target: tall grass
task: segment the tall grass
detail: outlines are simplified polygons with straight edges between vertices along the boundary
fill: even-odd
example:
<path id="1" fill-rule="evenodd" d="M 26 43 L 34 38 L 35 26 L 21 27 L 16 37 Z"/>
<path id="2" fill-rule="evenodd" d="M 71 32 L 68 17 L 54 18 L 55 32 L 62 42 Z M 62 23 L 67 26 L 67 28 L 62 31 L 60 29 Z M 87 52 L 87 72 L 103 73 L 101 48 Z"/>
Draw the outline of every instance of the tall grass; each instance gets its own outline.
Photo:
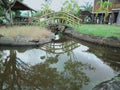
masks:
<path id="1" fill-rule="evenodd" d="M 111 37 L 113 36 L 119 38 L 120 38 L 120 26 L 112 25 L 82 25 L 80 26 L 79 26 L 75 29 L 79 32 L 85 34 L 91 34 L 97 36 Z"/>
<path id="2" fill-rule="evenodd" d="M 44 28 L 37 26 L 14 26 L 12 27 L 6 27 L 8 28 L 4 27 L 0 27 L 0 34 L 4 36 L 12 37 L 16 37 L 18 35 L 23 35 L 24 36 L 36 38 L 47 37 L 52 33 L 49 31 L 45 28 Z"/>

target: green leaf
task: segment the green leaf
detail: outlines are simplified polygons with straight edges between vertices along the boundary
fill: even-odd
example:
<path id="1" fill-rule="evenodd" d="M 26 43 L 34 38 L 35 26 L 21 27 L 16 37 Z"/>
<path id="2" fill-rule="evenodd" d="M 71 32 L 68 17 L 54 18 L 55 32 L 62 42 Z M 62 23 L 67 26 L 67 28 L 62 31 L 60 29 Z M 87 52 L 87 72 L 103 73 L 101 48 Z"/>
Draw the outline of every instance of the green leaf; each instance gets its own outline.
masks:
<path id="1" fill-rule="evenodd" d="M 45 59 L 45 56 L 41 56 L 40 59 Z"/>

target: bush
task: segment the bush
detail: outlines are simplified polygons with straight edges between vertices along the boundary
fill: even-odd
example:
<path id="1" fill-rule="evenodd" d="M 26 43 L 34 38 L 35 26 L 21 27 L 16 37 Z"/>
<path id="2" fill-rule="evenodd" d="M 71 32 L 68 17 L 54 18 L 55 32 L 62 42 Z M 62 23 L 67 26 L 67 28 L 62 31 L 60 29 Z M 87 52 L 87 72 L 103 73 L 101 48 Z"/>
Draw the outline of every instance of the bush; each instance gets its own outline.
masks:
<path id="1" fill-rule="evenodd" d="M 0 24 L 3 24 L 3 18 L 0 18 Z"/>
<path id="2" fill-rule="evenodd" d="M 84 19 L 84 23 L 86 24 L 90 24 L 91 22 L 90 16 L 89 18 L 87 15 Z"/>

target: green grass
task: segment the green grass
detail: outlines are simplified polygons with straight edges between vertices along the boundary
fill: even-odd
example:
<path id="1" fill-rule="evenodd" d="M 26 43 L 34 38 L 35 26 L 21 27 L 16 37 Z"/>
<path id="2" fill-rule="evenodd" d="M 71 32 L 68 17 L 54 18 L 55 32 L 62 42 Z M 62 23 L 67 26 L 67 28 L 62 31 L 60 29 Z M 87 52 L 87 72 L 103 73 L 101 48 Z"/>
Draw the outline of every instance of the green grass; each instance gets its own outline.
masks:
<path id="1" fill-rule="evenodd" d="M 115 37 L 120 38 L 120 26 L 112 25 L 82 25 L 78 27 L 77 26 L 76 30 L 81 33 L 86 34 L 90 34 L 96 36 L 110 37 Z"/>

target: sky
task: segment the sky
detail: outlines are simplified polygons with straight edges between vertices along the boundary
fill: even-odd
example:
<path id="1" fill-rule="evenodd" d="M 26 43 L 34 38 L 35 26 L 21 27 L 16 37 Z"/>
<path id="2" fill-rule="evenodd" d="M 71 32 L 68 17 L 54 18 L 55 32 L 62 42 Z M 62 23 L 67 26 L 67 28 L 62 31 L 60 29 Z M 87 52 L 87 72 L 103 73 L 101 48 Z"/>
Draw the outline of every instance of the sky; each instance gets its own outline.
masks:
<path id="1" fill-rule="evenodd" d="M 42 4 L 44 0 L 24 0 L 24 3 L 31 7 L 32 8 L 36 10 L 40 10 L 41 8 L 41 4 Z M 50 7 L 52 9 L 56 11 L 59 11 L 60 10 L 62 5 L 65 0 L 52 0 Z M 94 0 L 77 0 L 79 5 L 81 6 L 85 4 L 87 2 L 89 2 L 93 4 L 94 2 Z"/>

